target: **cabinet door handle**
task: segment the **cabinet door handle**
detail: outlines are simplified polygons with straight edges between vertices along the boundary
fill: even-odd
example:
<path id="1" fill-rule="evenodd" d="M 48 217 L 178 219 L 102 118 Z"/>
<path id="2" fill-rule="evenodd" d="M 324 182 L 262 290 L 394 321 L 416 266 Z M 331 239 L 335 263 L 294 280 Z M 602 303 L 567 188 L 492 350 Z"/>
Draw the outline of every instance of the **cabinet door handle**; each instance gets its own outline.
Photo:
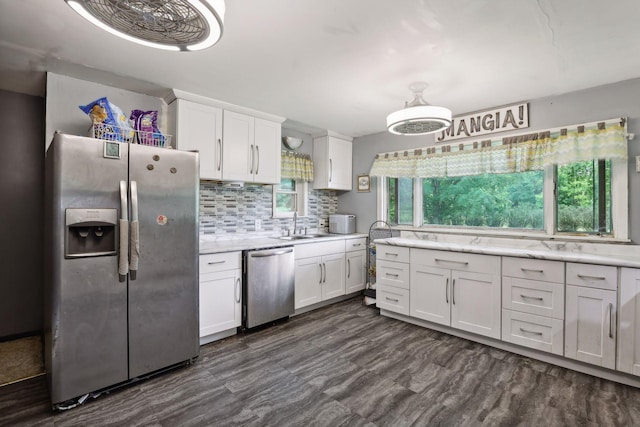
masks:
<path id="1" fill-rule="evenodd" d="M 358 247 L 362 245 L 359 243 L 357 244 L 353 244 L 352 246 L 354 247 Z"/>
<path id="2" fill-rule="evenodd" d="M 469 263 L 470 262 L 451 260 L 435 258 L 435 262 L 440 262 L 453 263 L 457 264 L 468 265 Z"/>
<path id="3" fill-rule="evenodd" d="M 256 149 L 256 166 L 255 173 L 257 176 L 259 172 L 260 158 L 259 147 L 256 143 L 255 147 Z"/>
<path id="4" fill-rule="evenodd" d="M 219 152 L 217 170 L 219 171 L 221 170 L 222 154 L 222 145 L 220 137 L 217 141 L 218 142 Z"/>
<path id="5" fill-rule="evenodd" d="M 323 275 L 322 283 L 326 283 L 326 265 L 323 261 L 322 265 Z"/>
<path id="6" fill-rule="evenodd" d="M 319 264 L 318 265 L 320 269 L 320 275 L 319 284 L 322 284 L 323 272 L 322 268 L 322 264 L 321 263 Z"/>
<path id="7" fill-rule="evenodd" d="M 399 276 L 399 274 L 397 274 L 385 272 L 385 275 L 392 277 L 398 278 Z"/>
<path id="8" fill-rule="evenodd" d="M 236 303 L 240 303 L 240 278 L 238 278 L 236 282 L 235 294 L 236 296 Z"/>
<path id="9" fill-rule="evenodd" d="M 521 271 L 526 272 L 533 272 L 538 273 L 542 273 L 545 271 L 542 269 L 535 269 L 521 268 Z"/>
<path id="10" fill-rule="evenodd" d="M 208 262 L 208 265 L 211 265 L 222 264 L 226 262 L 225 260 L 220 260 L 222 261 L 216 261 Z"/>
<path id="11" fill-rule="evenodd" d="M 393 302 L 397 302 L 396 303 L 400 301 L 398 299 L 394 299 L 387 297 L 385 297 L 385 299 Z"/>
<path id="12" fill-rule="evenodd" d="M 348 267 L 348 271 L 347 278 L 350 278 L 350 272 L 351 268 L 350 263 L 350 259 L 347 259 Z"/>
<path id="13" fill-rule="evenodd" d="M 250 174 L 253 174 L 254 156 L 254 145 L 250 145 Z"/>
<path id="14" fill-rule="evenodd" d="M 520 329 L 521 332 L 530 334 L 542 336 L 544 334 L 541 332 L 531 331 L 521 328 Z"/>
<path id="15" fill-rule="evenodd" d="M 452 282 L 452 304 L 455 305 L 455 287 L 456 279 L 453 279 Z"/>
<path id="16" fill-rule="evenodd" d="M 522 294 L 520 294 L 520 297 L 524 299 L 530 299 L 534 300 L 543 301 L 543 297 L 535 297 Z"/>
<path id="17" fill-rule="evenodd" d="M 582 279 L 603 280 L 606 280 L 606 277 L 598 276 L 593 276 L 577 274 L 577 278 L 578 277 Z"/>
<path id="18" fill-rule="evenodd" d="M 613 338 L 613 304 L 611 303 L 610 302 L 608 306 L 609 310 L 609 338 Z"/>
<path id="19" fill-rule="evenodd" d="M 330 166 L 329 183 L 333 182 L 332 181 L 332 159 L 329 159 Z"/>
<path id="20" fill-rule="evenodd" d="M 446 278 L 446 283 L 445 298 L 447 305 L 449 302 L 449 295 L 448 297 L 449 291 L 449 278 Z"/>
<path id="21" fill-rule="evenodd" d="M 396 256 L 396 257 L 400 254 L 396 253 L 393 253 L 385 252 L 385 255 L 388 256 Z"/>

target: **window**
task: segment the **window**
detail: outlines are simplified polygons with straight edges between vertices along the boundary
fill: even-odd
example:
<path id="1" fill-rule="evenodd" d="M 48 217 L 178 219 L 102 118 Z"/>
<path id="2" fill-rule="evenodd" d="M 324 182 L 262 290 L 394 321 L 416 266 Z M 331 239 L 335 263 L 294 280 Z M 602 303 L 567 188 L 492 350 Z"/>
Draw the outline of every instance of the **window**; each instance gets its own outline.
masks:
<path id="1" fill-rule="evenodd" d="M 611 234 L 611 161 L 600 160 L 594 161 L 577 162 L 566 166 L 559 166 L 557 172 L 557 230 L 561 232 L 584 233 Z"/>
<path id="2" fill-rule="evenodd" d="M 525 230 L 549 234 L 594 235 L 613 237 L 623 240 L 627 238 L 627 175 L 626 162 L 617 160 L 596 160 L 572 163 L 564 166 L 550 166 L 547 171 L 531 171 L 517 173 L 419 179 L 417 187 L 413 178 L 384 178 L 384 185 L 380 186 L 380 201 L 384 204 L 381 212 L 390 224 L 427 227 L 432 225 L 460 228 L 477 228 Z M 617 222 L 619 235 L 614 237 L 614 226 Z M 415 216 L 414 209 L 420 210 Z"/>
<path id="3" fill-rule="evenodd" d="M 387 221 L 391 224 L 396 225 L 409 225 L 413 224 L 413 205 L 414 197 L 413 184 L 414 180 L 410 178 L 387 178 L 387 184 L 389 197 L 388 206 L 388 217 Z"/>
<path id="4" fill-rule="evenodd" d="M 283 178 L 279 185 L 273 185 L 273 218 L 279 217 L 284 218 L 293 216 L 294 212 L 297 212 L 299 216 L 306 216 L 308 213 L 308 182 Z"/>
<path id="5" fill-rule="evenodd" d="M 543 194 L 543 171 L 521 173 L 469 176 L 462 177 L 422 179 L 422 219 L 424 224 L 530 229 L 544 229 Z"/>

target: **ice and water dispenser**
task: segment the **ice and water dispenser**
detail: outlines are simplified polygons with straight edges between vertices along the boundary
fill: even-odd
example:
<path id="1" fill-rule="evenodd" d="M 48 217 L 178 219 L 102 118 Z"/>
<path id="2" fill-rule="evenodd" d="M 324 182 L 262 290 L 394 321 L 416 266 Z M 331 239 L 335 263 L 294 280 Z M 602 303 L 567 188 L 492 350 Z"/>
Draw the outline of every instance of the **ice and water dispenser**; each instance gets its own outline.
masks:
<path id="1" fill-rule="evenodd" d="M 65 222 L 65 258 L 74 258 L 100 256 L 114 255 L 117 253 L 116 248 L 116 239 L 117 209 L 71 209 L 66 209 Z"/>

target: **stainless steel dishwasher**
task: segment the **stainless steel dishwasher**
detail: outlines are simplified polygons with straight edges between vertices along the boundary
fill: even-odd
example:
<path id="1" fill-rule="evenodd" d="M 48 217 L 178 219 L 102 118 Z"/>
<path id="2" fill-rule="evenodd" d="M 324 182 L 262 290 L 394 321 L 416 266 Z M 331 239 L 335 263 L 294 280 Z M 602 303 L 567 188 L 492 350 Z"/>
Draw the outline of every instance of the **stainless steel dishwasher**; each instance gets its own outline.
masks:
<path id="1" fill-rule="evenodd" d="M 243 253 L 245 266 L 243 293 L 243 328 L 248 329 L 290 316 L 294 311 L 294 297 L 295 263 L 293 246 L 269 249 L 248 251 Z"/>

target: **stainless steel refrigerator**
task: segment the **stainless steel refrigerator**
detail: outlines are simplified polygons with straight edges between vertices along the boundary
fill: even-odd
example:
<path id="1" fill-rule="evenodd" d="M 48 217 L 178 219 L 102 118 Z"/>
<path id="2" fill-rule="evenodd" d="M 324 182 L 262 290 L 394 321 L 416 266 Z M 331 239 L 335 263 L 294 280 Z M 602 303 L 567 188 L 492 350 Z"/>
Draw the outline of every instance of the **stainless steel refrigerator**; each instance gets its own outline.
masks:
<path id="1" fill-rule="evenodd" d="M 56 133 L 46 155 L 45 226 L 45 360 L 53 408 L 64 409 L 95 395 L 98 391 L 136 379 L 180 363 L 190 363 L 199 353 L 198 296 L 198 226 L 199 180 L 198 154 L 150 146 L 113 142 Z"/>

